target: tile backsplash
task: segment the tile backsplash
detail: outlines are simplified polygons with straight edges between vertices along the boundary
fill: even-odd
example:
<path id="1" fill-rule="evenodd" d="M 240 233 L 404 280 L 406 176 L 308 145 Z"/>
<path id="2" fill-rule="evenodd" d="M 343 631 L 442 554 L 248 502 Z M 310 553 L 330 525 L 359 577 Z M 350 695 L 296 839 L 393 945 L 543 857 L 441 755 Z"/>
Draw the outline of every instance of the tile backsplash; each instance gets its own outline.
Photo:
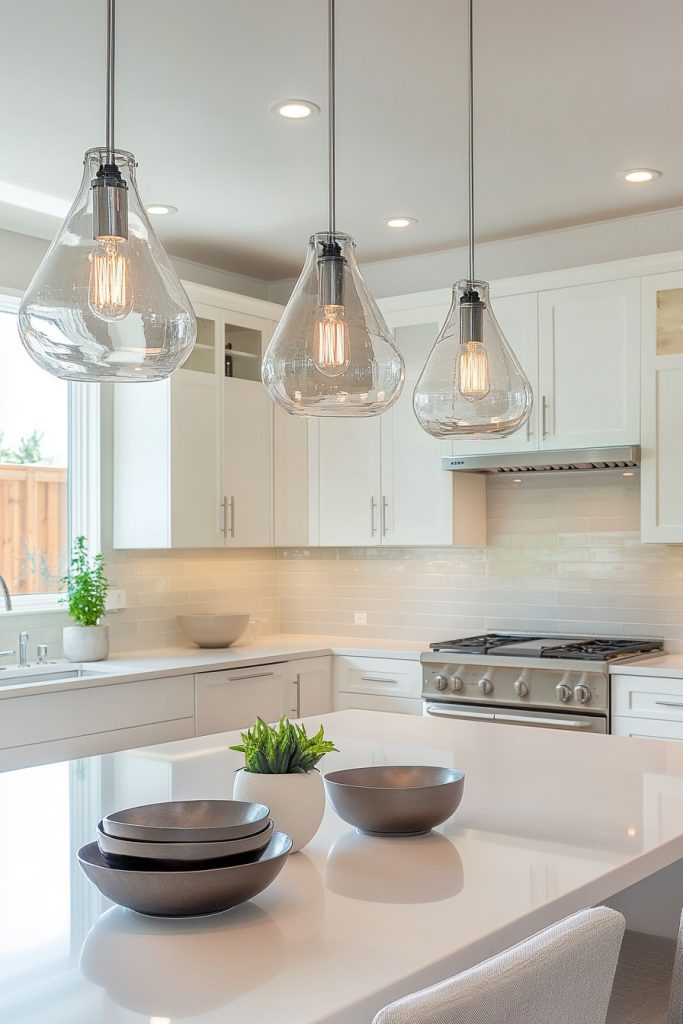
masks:
<path id="1" fill-rule="evenodd" d="M 615 471 L 555 475 L 549 474 L 491 477 L 488 481 L 487 548 L 339 548 L 184 551 L 105 551 L 111 586 L 127 590 L 128 609 L 108 615 L 113 653 L 186 643 L 175 619 L 180 611 L 250 611 L 252 618 L 251 637 L 277 632 L 324 634 L 428 641 L 485 629 L 533 629 L 583 633 L 664 637 L 671 650 L 683 650 L 683 546 L 642 545 L 639 533 L 639 477 Z M 61 613 L 0 617 L 0 647 L 16 648 L 19 628 L 29 629 L 33 658 L 36 643 L 48 642 L 51 656 L 61 656 L 61 626 L 69 620 Z M 356 611 L 367 614 L 367 625 L 353 625 Z"/>
<path id="2" fill-rule="evenodd" d="M 533 629 L 583 633 L 665 637 L 672 649 L 683 648 L 683 547 L 641 544 L 639 532 L 639 475 L 625 476 L 619 471 L 555 474 L 490 477 L 487 486 L 488 547 L 473 549 L 453 548 L 281 549 L 278 582 L 281 630 L 286 631 L 425 640 L 445 639 L 472 630 Z M 354 610 L 367 613 L 367 625 L 354 626 Z"/>

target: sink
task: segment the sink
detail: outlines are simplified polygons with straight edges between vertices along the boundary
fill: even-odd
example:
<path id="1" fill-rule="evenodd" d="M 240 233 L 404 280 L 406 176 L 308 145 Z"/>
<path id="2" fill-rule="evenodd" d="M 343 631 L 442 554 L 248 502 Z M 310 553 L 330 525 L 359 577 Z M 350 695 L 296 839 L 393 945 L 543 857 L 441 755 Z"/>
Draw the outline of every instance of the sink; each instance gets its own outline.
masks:
<path id="1" fill-rule="evenodd" d="M 0 686 L 18 683 L 33 683 L 66 681 L 92 677 L 97 677 L 100 673 L 79 666 L 56 662 L 45 665 L 31 665 L 25 668 L 20 668 L 16 666 L 0 666 Z"/>

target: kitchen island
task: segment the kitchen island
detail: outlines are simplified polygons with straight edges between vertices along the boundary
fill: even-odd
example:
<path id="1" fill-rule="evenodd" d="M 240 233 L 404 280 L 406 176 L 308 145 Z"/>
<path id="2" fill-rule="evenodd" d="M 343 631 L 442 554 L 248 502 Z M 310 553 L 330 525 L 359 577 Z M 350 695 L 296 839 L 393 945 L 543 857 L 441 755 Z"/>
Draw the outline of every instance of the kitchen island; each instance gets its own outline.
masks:
<path id="1" fill-rule="evenodd" d="M 109 905 L 78 871 L 75 849 L 93 839 L 98 818 L 116 808 L 165 799 L 226 798 L 241 757 L 228 749 L 237 734 L 221 734 L 0 774 L 4 839 L 0 852 L 0 1020 L 20 1024 L 166 1024 L 179 1018 L 194 1024 L 276 1020 L 284 1024 L 367 1024 L 379 1008 L 397 996 L 453 974 L 578 909 L 598 903 L 683 857 L 683 750 L 680 744 L 463 722 L 346 710 L 319 718 L 341 752 L 326 756 L 322 769 L 389 763 L 439 764 L 466 771 L 464 799 L 454 816 L 428 836 L 408 839 L 379 839 L 360 836 L 328 807 L 320 832 L 303 852 L 292 856 L 272 886 L 250 903 L 220 915 L 188 920 L 150 919 Z"/>

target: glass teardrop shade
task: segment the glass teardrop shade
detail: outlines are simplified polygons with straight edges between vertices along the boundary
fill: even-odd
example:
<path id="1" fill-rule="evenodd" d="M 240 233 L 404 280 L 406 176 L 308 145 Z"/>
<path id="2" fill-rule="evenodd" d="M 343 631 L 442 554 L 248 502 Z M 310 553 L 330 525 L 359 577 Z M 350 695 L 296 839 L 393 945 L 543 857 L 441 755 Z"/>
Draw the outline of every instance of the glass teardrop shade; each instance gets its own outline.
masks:
<path id="1" fill-rule="evenodd" d="M 454 286 L 451 308 L 415 388 L 413 399 L 414 412 L 420 424 L 427 433 L 440 438 L 455 436 L 477 438 L 503 437 L 517 431 L 529 418 L 533 403 L 531 385 L 496 321 L 490 304 L 488 283 L 461 281 Z"/>
<path id="2" fill-rule="evenodd" d="M 127 187 L 128 213 L 128 238 L 93 238 L 93 180 L 106 158 L 106 150 L 94 148 L 85 154 L 83 179 L 77 198 L 38 269 L 19 307 L 19 326 L 25 348 L 39 365 L 54 375 L 69 380 L 110 382 L 160 380 L 180 366 L 191 352 L 196 336 L 196 318 L 177 274 L 150 223 L 136 187 L 134 156 L 122 151 L 115 152 L 115 162 Z"/>
<path id="3" fill-rule="evenodd" d="M 305 266 L 265 354 L 262 365 L 262 381 L 273 400 L 294 415 L 345 417 L 373 416 L 386 411 L 399 397 L 404 381 L 404 364 L 390 331 L 367 288 L 356 263 L 353 239 L 343 234 L 324 232 L 311 236 Z"/>

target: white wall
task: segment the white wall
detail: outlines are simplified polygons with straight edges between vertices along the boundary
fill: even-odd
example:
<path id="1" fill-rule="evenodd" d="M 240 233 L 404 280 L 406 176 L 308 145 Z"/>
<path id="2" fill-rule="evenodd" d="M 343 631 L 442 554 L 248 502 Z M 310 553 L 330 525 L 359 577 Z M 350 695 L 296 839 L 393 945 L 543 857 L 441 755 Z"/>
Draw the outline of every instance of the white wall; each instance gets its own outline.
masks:
<path id="1" fill-rule="evenodd" d="M 481 244 L 477 248 L 476 274 L 487 280 L 495 280 L 616 260 L 680 250 L 683 237 L 683 206 L 673 209 Z M 374 263 L 363 262 L 362 245 L 357 239 L 362 272 L 374 297 L 379 298 L 451 286 L 466 273 L 467 255 L 465 247 Z M 283 303 L 287 301 L 295 280 L 270 282 L 267 296 L 271 301 Z"/>

